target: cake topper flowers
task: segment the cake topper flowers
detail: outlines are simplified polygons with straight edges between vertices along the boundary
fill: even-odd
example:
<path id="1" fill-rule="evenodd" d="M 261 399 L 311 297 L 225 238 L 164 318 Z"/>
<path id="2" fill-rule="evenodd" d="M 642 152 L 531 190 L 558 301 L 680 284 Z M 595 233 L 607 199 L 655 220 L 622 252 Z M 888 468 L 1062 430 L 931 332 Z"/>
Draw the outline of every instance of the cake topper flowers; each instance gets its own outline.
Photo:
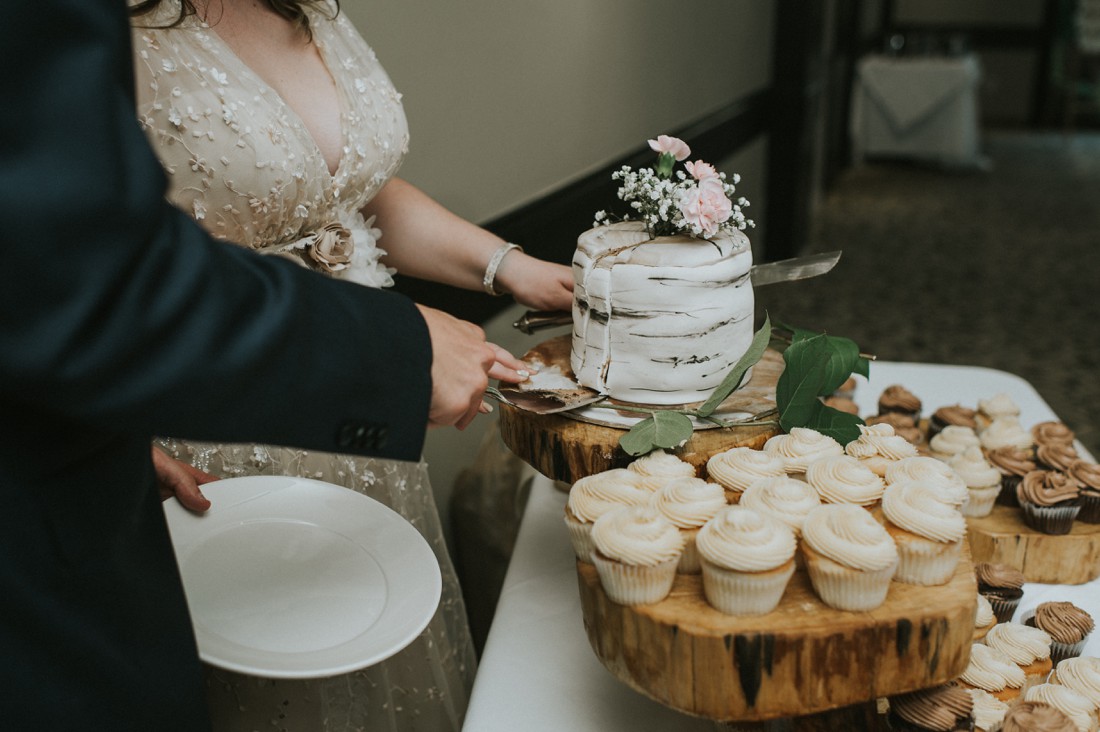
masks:
<path id="1" fill-rule="evenodd" d="M 710 164 L 701 160 L 687 161 L 691 154 L 690 148 L 683 140 L 660 134 L 656 139 L 648 140 L 650 148 L 659 154 L 656 167 L 635 170 L 626 165 L 611 175 L 612 179 L 621 182 L 617 197 L 629 204 L 635 213 L 623 216 L 623 220 L 631 220 L 632 216 L 643 222 L 650 236 L 685 235 L 698 238 L 708 238 L 723 230 L 743 230 L 755 224 L 745 217 L 741 209 L 749 206 L 749 201 L 742 197 L 733 198 L 740 176 L 734 174 L 731 181 Z M 595 226 L 612 223 L 611 218 L 604 210 L 595 214 Z M 677 163 L 683 163 L 682 169 L 677 169 Z"/>

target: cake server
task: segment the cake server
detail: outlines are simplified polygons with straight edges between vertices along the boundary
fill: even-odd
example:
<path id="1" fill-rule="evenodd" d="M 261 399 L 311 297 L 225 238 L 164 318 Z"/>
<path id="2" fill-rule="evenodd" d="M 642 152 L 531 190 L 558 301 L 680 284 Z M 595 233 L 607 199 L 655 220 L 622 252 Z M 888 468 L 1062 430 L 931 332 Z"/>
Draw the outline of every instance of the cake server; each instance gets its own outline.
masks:
<path id="1" fill-rule="evenodd" d="M 751 266 L 750 278 L 754 288 L 778 283 L 795 281 L 815 277 L 828 272 L 834 267 L 841 257 L 841 251 L 831 251 Z M 570 324 L 572 320 L 571 313 L 564 311 L 528 311 L 512 325 L 523 333 L 531 334 L 538 330 Z"/>

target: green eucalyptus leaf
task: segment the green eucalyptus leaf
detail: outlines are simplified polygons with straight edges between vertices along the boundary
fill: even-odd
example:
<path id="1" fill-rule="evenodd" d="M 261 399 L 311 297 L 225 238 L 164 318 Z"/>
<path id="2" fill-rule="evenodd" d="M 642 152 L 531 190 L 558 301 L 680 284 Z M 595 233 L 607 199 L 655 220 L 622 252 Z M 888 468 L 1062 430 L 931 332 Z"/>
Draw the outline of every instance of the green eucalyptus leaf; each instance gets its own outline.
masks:
<path id="1" fill-rule="evenodd" d="M 760 330 L 755 333 L 750 346 L 707 400 L 696 411 L 699 416 L 706 417 L 713 413 L 721 404 L 741 383 L 746 372 L 761 359 L 770 342 L 771 336 L 771 325 L 767 314 Z"/>
<path id="2" fill-rule="evenodd" d="M 821 404 L 819 410 L 814 414 L 812 419 L 804 426 L 818 431 L 837 440 L 842 446 L 857 439 L 860 435 L 859 426 L 865 423 L 858 416 L 840 411 L 834 408 Z"/>
<path id="3" fill-rule="evenodd" d="M 619 440 L 620 447 L 628 454 L 635 457 L 643 455 L 655 449 L 654 439 L 656 431 L 656 423 L 653 415 L 643 419 L 631 427 Z"/>
<path id="4" fill-rule="evenodd" d="M 681 412 L 670 410 L 653 411 L 653 413 L 636 424 L 620 438 L 619 444 L 627 454 L 637 457 L 658 448 L 672 449 L 680 446 L 692 436 L 693 426 L 691 419 Z"/>
<path id="5" fill-rule="evenodd" d="M 836 391 L 849 377 L 854 371 L 859 360 L 859 348 L 852 340 L 845 338 L 825 335 L 825 339 L 828 349 L 829 356 L 825 367 L 825 380 L 818 395 L 826 396 Z"/>
<path id="6" fill-rule="evenodd" d="M 817 398 L 824 383 L 829 352 L 828 344 L 822 334 L 790 344 L 784 353 L 785 368 L 777 383 L 776 396 L 781 427 L 787 431 L 793 426 L 804 426 L 821 405 Z"/>

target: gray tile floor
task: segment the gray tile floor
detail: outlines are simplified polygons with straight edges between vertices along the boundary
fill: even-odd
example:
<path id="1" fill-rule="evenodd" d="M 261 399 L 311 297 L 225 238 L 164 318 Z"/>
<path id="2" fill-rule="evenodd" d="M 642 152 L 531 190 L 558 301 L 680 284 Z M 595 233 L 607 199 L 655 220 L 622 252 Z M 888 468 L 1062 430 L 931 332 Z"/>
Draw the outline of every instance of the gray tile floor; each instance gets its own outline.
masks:
<path id="1" fill-rule="evenodd" d="M 980 365 L 1016 373 L 1030 382 L 1094 455 L 1100 456 L 1100 135 L 993 133 L 986 136 L 985 149 L 993 167 L 988 171 L 949 171 L 903 163 L 872 162 L 845 172 L 821 204 L 810 251 L 844 250 L 843 258 L 833 272 L 814 280 L 757 290 L 758 315 L 767 309 L 773 319 L 853 338 L 862 348 L 890 360 Z"/>

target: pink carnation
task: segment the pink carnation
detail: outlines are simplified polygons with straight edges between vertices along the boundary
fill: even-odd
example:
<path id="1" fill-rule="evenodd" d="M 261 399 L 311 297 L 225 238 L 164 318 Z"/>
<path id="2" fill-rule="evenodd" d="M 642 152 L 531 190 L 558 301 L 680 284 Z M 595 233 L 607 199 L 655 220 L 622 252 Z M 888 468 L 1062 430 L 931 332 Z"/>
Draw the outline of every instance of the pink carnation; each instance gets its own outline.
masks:
<path id="1" fill-rule="evenodd" d="M 690 148 L 685 142 L 677 138 L 664 135 L 660 135 L 654 140 L 648 140 L 648 143 L 652 150 L 659 153 L 668 153 L 672 155 L 676 161 L 684 161 L 690 154 Z"/>
<path id="2" fill-rule="evenodd" d="M 717 177 L 701 180 L 697 186 L 685 192 L 678 203 L 678 207 L 684 217 L 685 221 L 696 232 L 708 237 L 717 233 L 720 225 L 732 216 L 732 204 L 724 193 L 722 183 Z"/>
<path id="3" fill-rule="evenodd" d="M 685 167 L 689 173 L 697 180 L 701 181 L 708 178 L 718 178 L 718 172 L 713 166 L 698 159 L 697 161 L 685 163 Z"/>

